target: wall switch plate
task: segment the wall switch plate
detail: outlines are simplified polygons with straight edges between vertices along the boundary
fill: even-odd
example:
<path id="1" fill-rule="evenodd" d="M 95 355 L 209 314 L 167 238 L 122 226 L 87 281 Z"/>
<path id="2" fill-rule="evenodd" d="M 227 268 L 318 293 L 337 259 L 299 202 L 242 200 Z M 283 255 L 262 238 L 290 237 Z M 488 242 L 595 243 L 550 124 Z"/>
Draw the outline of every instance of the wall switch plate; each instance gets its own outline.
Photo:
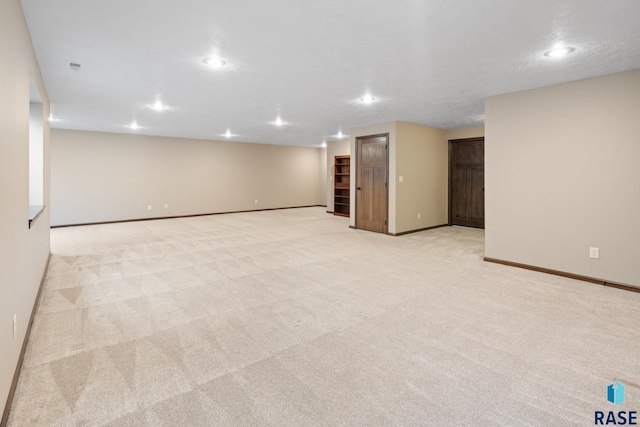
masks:
<path id="1" fill-rule="evenodd" d="M 167 210 L 168 208 L 168 204 L 164 204 L 164 209 Z"/>
<path id="2" fill-rule="evenodd" d="M 152 209 L 152 205 L 148 205 L 147 208 L 150 212 Z"/>
<path id="3" fill-rule="evenodd" d="M 17 335 L 17 314 L 14 314 L 13 319 L 13 338 L 15 339 Z"/>
<path id="4" fill-rule="evenodd" d="M 421 213 L 419 211 L 417 215 L 418 219 L 422 218 L 421 217 Z"/>
<path id="5" fill-rule="evenodd" d="M 589 254 L 591 259 L 599 259 L 599 248 L 595 247 L 590 247 Z"/>
<path id="6" fill-rule="evenodd" d="M 399 182 L 402 183 L 404 182 L 404 178 L 403 176 L 399 176 Z"/>
<path id="7" fill-rule="evenodd" d="M 258 204 L 258 199 L 255 199 L 254 202 L 256 204 Z"/>

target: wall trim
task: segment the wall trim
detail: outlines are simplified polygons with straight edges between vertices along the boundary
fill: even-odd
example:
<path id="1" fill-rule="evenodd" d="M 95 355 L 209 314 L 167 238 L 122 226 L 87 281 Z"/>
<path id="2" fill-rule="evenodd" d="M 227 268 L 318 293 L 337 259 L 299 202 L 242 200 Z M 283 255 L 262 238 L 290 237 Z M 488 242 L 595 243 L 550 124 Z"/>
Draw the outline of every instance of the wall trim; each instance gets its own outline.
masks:
<path id="1" fill-rule="evenodd" d="M 43 205 L 39 206 L 29 206 L 29 217 L 28 224 L 29 228 L 31 228 L 33 224 L 40 216 L 45 209 L 47 205 Z"/>
<path id="2" fill-rule="evenodd" d="M 101 225 L 118 223 L 133 222 L 159 220 L 194 217 L 240 213 L 257 212 L 289 209 L 293 209 L 315 207 L 323 207 L 323 205 L 307 205 L 303 206 L 296 206 L 288 207 L 270 208 L 249 210 L 231 211 L 219 212 L 196 214 L 192 214 L 160 217 L 144 218 L 131 219 L 117 220 L 97 222 L 81 223 L 58 225 L 52 225 L 51 228 L 60 228 L 93 225 Z"/>
<path id="3" fill-rule="evenodd" d="M 413 233 L 430 230 L 448 226 L 448 224 L 441 224 L 439 225 L 433 226 L 412 230 L 406 231 L 398 233 L 388 233 L 389 235 L 394 236 L 400 236 Z"/>
<path id="4" fill-rule="evenodd" d="M 382 234 L 395 237 L 396 237 L 408 234 L 424 231 L 435 229 L 448 226 L 448 224 L 443 224 L 439 225 L 433 226 L 412 230 L 406 231 L 398 233 L 391 233 L 387 232 L 378 234 Z M 349 225 L 350 230 L 351 229 L 360 230 L 362 229 L 355 228 L 357 227 L 355 226 Z M 363 231 L 368 231 L 370 230 L 361 230 Z"/>
<path id="5" fill-rule="evenodd" d="M 37 295 L 36 296 L 23 343 L 14 375 L 5 406 L 2 418 L 0 421 L 0 427 L 6 427 L 8 422 L 9 415 L 16 389 L 27 346 L 36 312 L 41 298 L 43 287 L 51 256 L 51 252 L 49 252 L 43 272 Z"/>
<path id="6" fill-rule="evenodd" d="M 540 267 L 493 258 L 488 257 L 484 257 L 484 261 L 514 267 L 550 274 L 588 282 L 604 286 L 611 287 L 632 292 L 640 293 L 640 287 L 629 285 L 581 275 Z"/>

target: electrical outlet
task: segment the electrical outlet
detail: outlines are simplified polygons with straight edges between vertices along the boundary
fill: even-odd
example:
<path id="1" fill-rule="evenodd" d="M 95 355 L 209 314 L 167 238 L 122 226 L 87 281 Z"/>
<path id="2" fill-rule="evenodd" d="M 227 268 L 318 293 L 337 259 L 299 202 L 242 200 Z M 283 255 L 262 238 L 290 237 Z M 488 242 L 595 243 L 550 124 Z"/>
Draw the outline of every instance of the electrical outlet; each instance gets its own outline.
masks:
<path id="1" fill-rule="evenodd" d="M 403 176 L 399 176 L 399 182 L 402 183 L 404 182 L 404 178 Z"/>
<path id="2" fill-rule="evenodd" d="M 151 211 L 152 209 L 152 205 L 148 205 L 147 207 L 148 211 Z"/>
<path id="3" fill-rule="evenodd" d="M 14 314 L 13 321 L 13 338 L 15 339 L 17 335 L 17 314 Z"/>
<path id="4" fill-rule="evenodd" d="M 167 210 L 169 206 L 167 205 L 169 204 L 164 204 L 164 209 Z"/>
<path id="5" fill-rule="evenodd" d="M 590 258 L 595 259 L 599 259 L 599 248 L 595 247 L 590 247 L 589 252 Z"/>
<path id="6" fill-rule="evenodd" d="M 421 217 L 421 213 L 419 211 L 417 215 L 418 219 L 422 218 Z"/>
<path id="7" fill-rule="evenodd" d="M 256 204 L 258 204 L 258 199 L 255 199 L 254 202 Z"/>

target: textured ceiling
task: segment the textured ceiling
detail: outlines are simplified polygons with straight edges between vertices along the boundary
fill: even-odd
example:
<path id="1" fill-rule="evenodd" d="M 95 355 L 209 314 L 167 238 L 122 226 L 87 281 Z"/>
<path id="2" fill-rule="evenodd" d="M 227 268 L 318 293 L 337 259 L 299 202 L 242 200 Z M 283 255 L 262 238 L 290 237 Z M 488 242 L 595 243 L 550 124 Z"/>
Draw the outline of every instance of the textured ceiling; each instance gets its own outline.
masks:
<path id="1" fill-rule="evenodd" d="M 225 140 L 222 135 L 230 128 L 235 141 L 308 146 L 318 146 L 355 126 L 398 120 L 449 129 L 482 125 L 484 97 L 640 68 L 640 0 L 548 0 L 526 1 L 500 0 L 317 0 L 223 1 L 201 0 L 21 0 L 56 120 L 51 126 L 57 128 Z M 547 58 L 542 53 L 557 45 L 573 46 L 577 51 L 562 59 Z M 202 63 L 204 58 L 218 55 L 228 63 L 216 70 Z M 367 106 L 357 101 L 369 91 L 377 101 Z M 159 112 L 147 107 L 158 99 L 169 108 Z M 68 61 L 82 63 L 80 72 L 68 69 Z M 271 124 L 279 114 L 285 123 L 281 128 Z M 135 120 L 141 128 L 135 131 L 127 127 Z"/>

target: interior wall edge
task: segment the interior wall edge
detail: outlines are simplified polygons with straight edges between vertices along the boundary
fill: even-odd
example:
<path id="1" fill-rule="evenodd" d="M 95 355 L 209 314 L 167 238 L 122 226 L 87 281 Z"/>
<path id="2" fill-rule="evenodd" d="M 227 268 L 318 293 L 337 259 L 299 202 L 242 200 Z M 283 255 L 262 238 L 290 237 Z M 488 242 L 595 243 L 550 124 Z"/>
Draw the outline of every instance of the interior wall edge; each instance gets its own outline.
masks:
<path id="1" fill-rule="evenodd" d="M 484 261 L 503 265 L 511 267 L 519 268 L 573 279 L 594 284 L 616 288 L 628 291 L 640 293 L 640 285 L 623 284 L 605 279 L 596 278 L 568 272 L 541 267 L 489 257 L 483 257 Z"/>
<path id="2" fill-rule="evenodd" d="M 0 68 L 0 170 L 3 177 L 0 181 L 0 198 L 4 202 L 0 211 L 0 256 L 3 262 L 0 271 L 0 324 L 4 325 L 0 330 L 0 401 L 5 401 L 9 396 L 26 337 L 30 319 L 39 290 L 40 274 L 46 264 L 49 253 L 50 212 L 48 208 L 43 211 L 36 222 L 29 227 L 30 195 L 41 200 L 46 207 L 50 206 L 49 153 L 50 126 L 48 120 L 50 109 L 48 95 L 34 50 L 20 0 L 0 0 L 0 51 L 2 55 L 2 64 Z M 30 136 L 32 122 L 34 127 L 33 136 L 38 135 L 34 141 L 41 139 L 41 144 L 31 147 Z M 42 179 L 42 189 L 38 188 L 31 179 Z M 43 168 L 36 174 L 29 174 L 32 167 Z M 32 159 L 35 166 L 29 166 Z M 38 101 L 32 103 L 32 97 Z M 32 153 L 37 155 L 30 159 Z"/>
<path id="3" fill-rule="evenodd" d="M 15 393 L 21 370 L 33 323 L 38 306 L 40 302 L 47 271 L 51 257 L 51 252 L 49 252 L 42 274 L 42 276 L 35 301 L 33 307 L 25 336 L 22 343 L 20 355 L 16 367 L 13 379 L 5 405 L 3 416 L 0 422 L 0 427 L 4 427 L 7 425 L 11 407 Z"/>
<path id="4" fill-rule="evenodd" d="M 184 218 L 219 215 L 242 213 L 269 211 L 277 210 L 294 209 L 314 207 L 327 207 L 323 205 L 308 205 L 304 206 L 292 206 L 262 209 L 247 210 L 239 211 L 217 212 L 171 216 L 144 218 L 137 218 L 118 220 L 87 223 L 62 224 L 58 225 L 52 225 L 51 229 L 74 227 L 81 226 L 100 225 L 133 222 L 150 221 L 171 219 Z"/>

